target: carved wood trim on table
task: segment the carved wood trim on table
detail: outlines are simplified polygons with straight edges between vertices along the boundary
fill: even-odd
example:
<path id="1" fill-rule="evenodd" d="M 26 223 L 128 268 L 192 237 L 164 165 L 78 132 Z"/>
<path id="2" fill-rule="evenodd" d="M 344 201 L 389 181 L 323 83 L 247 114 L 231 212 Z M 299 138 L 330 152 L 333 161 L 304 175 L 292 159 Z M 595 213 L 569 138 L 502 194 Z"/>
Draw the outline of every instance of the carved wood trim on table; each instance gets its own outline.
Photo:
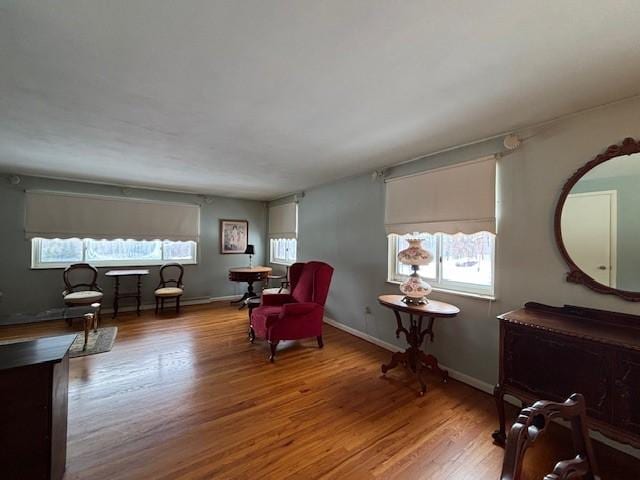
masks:
<path id="1" fill-rule="evenodd" d="M 500 428 L 492 435 L 498 444 L 503 444 L 506 436 L 503 395 L 511 395 L 527 403 L 541 399 L 560 401 L 571 393 L 582 393 L 586 398 L 589 427 L 619 441 L 640 447 L 640 316 L 571 306 L 553 307 L 530 302 L 522 309 L 500 315 L 500 369 L 499 382 L 494 391 Z"/>
<path id="2" fill-rule="evenodd" d="M 575 172 L 563 186 L 556 208 L 554 218 L 554 229 L 556 242 L 561 254 L 568 265 L 570 269 L 566 277 L 567 281 L 573 283 L 582 284 L 599 293 L 616 295 L 626 300 L 636 302 L 640 301 L 640 292 L 625 291 L 601 284 L 582 271 L 573 260 L 569 254 L 562 238 L 561 223 L 562 211 L 567 198 L 571 190 L 580 179 L 588 172 L 599 165 L 615 157 L 640 153 L 640 142 L 632 138 L 628 137 L 623 140 L 622 144 L 615 144 L 608 147 L 605 152 L 600 154 L 580 168 Z"/>
<path id="3" fill-rule="evenodd" d="M 428 334 L 432 343 L 434 339 L 434 324 L 435 318 L 448 318 L 455 317 L 459 312 L 458 308 L 447 303 L 431 300 L 427 304 L 419 305 L 408 305 L 402 302 L 402 295 L 380 295 L 377 301 L 383 306 L 392 309 L 396 322 L 396 339 L 403 333 L 409 346 L 404 352 L 394 352 L 390 362 L 381 366 L 381 370 L 383 375 L 400 364 L 404 364 L 415 375 L 421 386 L 420 395 L 424 395 L 426 391 L 426 383 L 423 377 L 424 370 L 429 369 L 433 372 L 439 374 L 445 383 L 448 378 L 448 372 L 440 368 L 436 357 L 421 350 L 424 339 Z M 403 325 L 401 312 L 408 314 L 408 329 Z M 427 326 L 423 329 L 423 321 L 425 317 L 429 318 Z"/>

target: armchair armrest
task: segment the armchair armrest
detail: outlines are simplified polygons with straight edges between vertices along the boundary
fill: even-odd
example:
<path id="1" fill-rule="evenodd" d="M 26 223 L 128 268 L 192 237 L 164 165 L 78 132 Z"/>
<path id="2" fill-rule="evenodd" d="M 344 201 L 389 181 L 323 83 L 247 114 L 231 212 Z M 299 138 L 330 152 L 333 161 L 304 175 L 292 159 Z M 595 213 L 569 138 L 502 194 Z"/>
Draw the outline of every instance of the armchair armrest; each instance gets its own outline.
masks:
<path id="1" fill-rule="evenodd" d="M 322 308 L 321 306 L 315 303 L 311 302 L 306 302 L 302 303 L 290 303 L 284 304 L 281 313 L 280 317 L 304 315 L 308 314 L 318 308 Z"/>
<path id="2" fill-rule="evenodd" d="M 286 294 L 264 294 L 261 298 L 261 305 L 266 306 L 281 306 L 285 304 L 292 303 L 292 299 L 290 295 Z"/>

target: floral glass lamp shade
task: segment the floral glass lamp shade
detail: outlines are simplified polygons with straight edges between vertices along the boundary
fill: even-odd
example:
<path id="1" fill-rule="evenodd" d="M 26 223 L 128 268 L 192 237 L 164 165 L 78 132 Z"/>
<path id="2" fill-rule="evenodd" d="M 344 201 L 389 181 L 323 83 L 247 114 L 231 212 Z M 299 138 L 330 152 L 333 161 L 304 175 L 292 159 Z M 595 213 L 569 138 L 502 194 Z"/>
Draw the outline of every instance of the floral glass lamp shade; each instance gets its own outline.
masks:
<path id="1" fill-rule="evenodd" d="M 420 266 L 430 264 L 433 260 L 433 255 L 422 247 L 420 239 L 408 239 L 409 247 L 401 251 L 397 255 L 399 262 L 411 266 L 413 272 L 400 286 L 400 291 L 406 296 L 402 299 L 406 304 L 418 305 L 427 303 L 426 297 L 432 290 L 431 286 L 421 278 L 418 272 Z"/>

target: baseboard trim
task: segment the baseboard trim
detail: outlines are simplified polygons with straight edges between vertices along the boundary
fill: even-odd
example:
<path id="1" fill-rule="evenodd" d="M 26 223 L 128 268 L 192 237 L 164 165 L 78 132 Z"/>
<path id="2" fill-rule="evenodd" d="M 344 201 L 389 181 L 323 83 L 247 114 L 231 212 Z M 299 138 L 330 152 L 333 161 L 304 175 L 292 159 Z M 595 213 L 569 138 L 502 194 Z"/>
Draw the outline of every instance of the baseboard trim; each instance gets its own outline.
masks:
<path id="1" fill-rule="evenodd" d="M 325 323 L 387 350 L 394 352 L 405 350 L 403 348 L 377 338 L 325 316 L 324 321 Z M 488 383 L 471 376 L 455 370 L 445 365 L 441 365 L 442 368 L 448 370 L 450 377 L 488 394 L 493 395 L 494 386 Z M 602 443 L 636 458 L 640 459 L 640 449 L 636 449 L 629 445 L 623 444 L 604 436 L 599 432 L 591 430 L 590 437 Z M 521 403 L 517 398 L 506 395 L 505 401 L 519 408 L 521 407 Z M 555 419 L 556 422 L 568 428 L 569 424 L 558 419 Z"/>
<path id="2" fill-rule="evenodd" d="M 387 350 L 394 352 L 403 351 L 403 348 L 382 340 L 349 326 L 348 326 L 326 316 L 324 320 L 327 324 L 344 331 Z M 493 390 L 494 386 L 488 383 L 453 369 L 445 365 L 441 365 L 442 368 L 448 370 L 450 377 L 461 382 L 469 385 L 488 394 L 493 394 Z M 509 402 L 516 404 L 514 400 Z"/>
<path id="3" fill-rule="evenodd" d="M 199 305 L 225 301 L 232 301 L 241 298 L 241 295 L 228 295 L 230 296 L 208 297 L 197 297 L 186 299 L 182 299 L 180 303 L 182 306 Z M 119 313 L 136 311 L 136 305 L 126 305 L 118 309 Z M 140 308 L 142 310 L 155 310 L 155 304 L 142 304 Z M 107 314 L 113 313 L 113 308 L 109 307 L 105 308 L 103 306 L 102 313 Z M 168 306 L 172 305 L 171 300 L 169 300 Z"/>

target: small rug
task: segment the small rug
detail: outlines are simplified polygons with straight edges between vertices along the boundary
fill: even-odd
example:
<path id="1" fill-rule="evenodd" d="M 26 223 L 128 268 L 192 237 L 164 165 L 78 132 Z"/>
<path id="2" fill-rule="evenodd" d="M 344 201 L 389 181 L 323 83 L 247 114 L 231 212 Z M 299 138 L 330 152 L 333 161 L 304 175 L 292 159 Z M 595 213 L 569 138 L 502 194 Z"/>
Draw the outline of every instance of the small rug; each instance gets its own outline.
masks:
<path id="1" fill-rule="evenodd" d="M 69 354 L 71 358 L 84 356 L 107 352 L 112 349 L 118 331 L 117 327 L 103 327 L 105 328 L 100 328 L 95 332 L 90 329 L 86 350 L 83 350 L 84 340 L 84 332 L 78 334 L 69 351 Z"/>
<path id="2" fill-rule="evenodd" d="M 70 358 L 85 356 L 107 352 L 112 349 L 118 331 L 117 327 L 105 327 L 99 329 L 95 332 L 92 330 L 90 331 L 86 350 L 83 350 L 84 340 L 84 332 L 79 333 L 70 348 L 69 353 Z M 15 339 L 5 340 L 0 340 L 0 345 L 22 342 L 45 337 L 27 337 Z"/>

